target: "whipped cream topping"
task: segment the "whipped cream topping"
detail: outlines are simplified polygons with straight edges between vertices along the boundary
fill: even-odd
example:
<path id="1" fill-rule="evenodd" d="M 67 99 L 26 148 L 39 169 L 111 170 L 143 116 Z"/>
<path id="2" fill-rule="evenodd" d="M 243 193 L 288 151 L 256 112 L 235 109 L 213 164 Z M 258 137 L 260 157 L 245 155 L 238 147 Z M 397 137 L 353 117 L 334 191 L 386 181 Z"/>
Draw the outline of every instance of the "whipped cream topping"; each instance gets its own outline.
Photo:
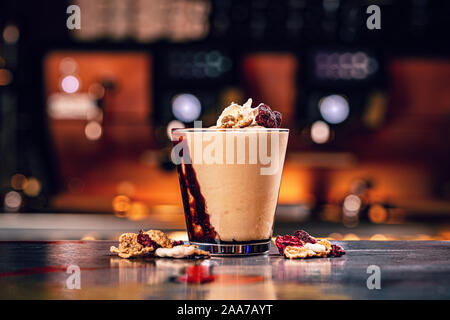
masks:
<path id="1" fill-rule="evenodd" d="M 218 128 L 242 128 L 252 126 L 257 126 L 255 119 L 258 114 L 258 107 L 253 108 L 251 107 L 252 103 L 252 99 L 250 97 L 244 105 L 240 105 L 233 102 L 227 107 L 223 110 L 217 121 L 216 126 Z"/>

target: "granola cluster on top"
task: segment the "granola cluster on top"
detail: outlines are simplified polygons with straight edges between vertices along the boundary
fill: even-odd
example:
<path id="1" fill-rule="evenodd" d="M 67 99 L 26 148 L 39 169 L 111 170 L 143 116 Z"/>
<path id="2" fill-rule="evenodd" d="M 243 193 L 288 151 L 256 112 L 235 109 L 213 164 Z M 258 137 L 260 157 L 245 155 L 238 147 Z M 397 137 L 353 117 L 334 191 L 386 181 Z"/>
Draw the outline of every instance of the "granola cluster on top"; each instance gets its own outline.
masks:
<path id="1" fill-rule="evenodd" d="M 332 256 L 337 257 L 342 256 L 345 252 L 342 247 L 335 244 L 331 244 L 327 239 L 317 239 L 311 236 L 305 230 L 297 230 L 293 236 L 291 235 L 277 236 L 273 241 L 281 254 L 290 259 L 318 257 L 327 257 Z"/>
<path id="2" fill-rule="evenodd" d="M 151 230 L 145 231 L 141 230 L 138 234 L 134 233 L 124 233 L 119 238 L 119 247 L 110 246 L 110 252 L 116 254 L 122 258 L 132 258 L 152 255 L 160 257 L 184 258 L 191 257 L 208 257 L 210 256 L 209 252 L 198 249 L 198 246 L 192 245 L 185 245 L 180 241 L 176 241 L 169 239 L 165 233 L 159 230 Z"/>

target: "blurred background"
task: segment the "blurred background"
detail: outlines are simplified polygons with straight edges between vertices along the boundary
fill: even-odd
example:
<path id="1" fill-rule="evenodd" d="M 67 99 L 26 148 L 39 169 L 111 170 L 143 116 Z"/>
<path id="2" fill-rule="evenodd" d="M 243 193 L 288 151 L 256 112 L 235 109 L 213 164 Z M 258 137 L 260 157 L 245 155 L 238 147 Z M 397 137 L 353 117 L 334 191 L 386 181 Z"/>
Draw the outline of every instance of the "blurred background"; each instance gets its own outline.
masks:
<path id="1" fill-rule="evenodd" d="M 249 1 L 227 0 L 116 0 L 29 1 L 0 1 L 0 240 L 82 239 L 116 239 L 121 232 L 152 228 L 170 230 L 175 238 L 186 238 L 177 174 L 169 158 L 170 144 L 168 133 L 172 127 L 191 126 L 194 120 L 202 120 L 205 126 L 212 125 L 223 108 L 233 101 L 242 103 L 252 96 L 255 106 L 263 101 L 284 114 L 283 125 L 291 130 L 276 219 L 275 234 L 302 228 L 315 235 L 348 240 L 434 239 L 450 241 L 450 52 L 448 43 L 450 2 L 442 0 L 378 1 L 330 0 Z M 381 30 L 368 30 L 366 7 L 375 3 L 381 7 Z M 81 10 L 81 30 L 69 30 L 66 25 L 69 5 L 77 5 Z"/>

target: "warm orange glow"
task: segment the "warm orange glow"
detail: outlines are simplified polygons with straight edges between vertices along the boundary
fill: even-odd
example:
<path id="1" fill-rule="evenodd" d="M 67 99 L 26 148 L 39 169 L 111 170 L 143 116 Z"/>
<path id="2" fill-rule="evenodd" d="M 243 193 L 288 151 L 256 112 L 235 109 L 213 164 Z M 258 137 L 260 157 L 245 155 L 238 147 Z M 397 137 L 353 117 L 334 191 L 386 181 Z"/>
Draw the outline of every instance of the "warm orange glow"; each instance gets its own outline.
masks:
<path id="1" fill-rule="evenodd" d="M 345 241 L 356 241 L 360 240 L 360 237 L 355 234 L 351 233 L 349 233 L 345 235 L 343 239 Z"/>
<path id="2" fill-rule="evenodd" d="M 288 204 L 295 204 L 301 202 L 306 202 L 309 206 L 314 201 L 313 197 L 308 193 L 308 189 L 306 188 L 310 183 L 310 177 L 307 171 L 290 165 L 290 163 L 285 163 L 280 189 L 279 198 L 279 203 Z"/>
<path id="3" fill-rule="evenodd" d="M 141 202 L 132 202 L 132 203 L 129 210 L 127 215 L 128 219 L 136 221 L 142 220 L 148 217 L 149 213 L 149 209 L 147 205 L 145 203 Z"/>
<path id="4" fill-rule="evenodd" d="M 76 61 L 72 58 L 70 57 L 66 57 L 62 59 L 59 65 L 59 71 L 64 75 L 68 75 L 76 73 L 78 70 L 78 65 Z"/>
<path id="5" fill-rule="evenodd" d="M 343 235 L 339 233 L 331 233 L 328 237 L 329 239 L 336 240 L 341 240 L 343 239 Z"/>
<path id="6" fill-rule="evenodd" d="M 382 234 L 377 234 L 373 235 L 370 239 L 370 240 L 375 241 L 384 241 L 388 240 L 386 236 Z"/>
<path id="7" fill-rule="evenodd" d="M 93 240 L 97 240 L 97 237 L 95 235 L 91 234 L 90 235 L 89 233 L 85 235 L 80 239 L 84 241 Z"/>
<path id="8" fill-rule="evenodd" d="M 433 240 L 435 239 L 431 236 L 426 234 L 418 234 L 415 239 L 415 240 L 424 241 Z"/>
<path id="9" fill-rule="evenodd" d="M 31 197 L 35 197 L 36 196 L 40 193 L 41 189 L 41 184 L 39 180 L 33 177 L 32 177 L 27 180 L 28 181 L 24 184 L 23 189 L 25 194 Z"/>
<path id="10" fill-rule="evenodd" d="M 371 207 L 368 214 L 369 215 L 369 219 L 374 223 L 382 223 L 386 221 L 387 219 L 387 210 L 383 207 L 380 205 L 375 205 Z"/>
<path id="11" fill-rule="evenodd" d="M 90 85 L 88 89 L 88 93 L 90 97 L 97 100 L 102 99 L 105 93 L 105 88 L 100 84 L 98 83 L 94 83 Z"/>
<path id="12" fill-rule="evenodd" d="M 117 186 L 117 193 L 131 197 L 135 195 L 136 189 L 134 185 L 134 184 L 129 181 L 121 181 Z"/>
<path id="13" fill-rule="evenodd" d="M 113 209 L 117 216 L 124 216 L 128 211 L 131 207 L 131 203 L 130 198 L 124 195 L 119 195 L 115 197 L 114 198 L 112 204 L 113 205 Z"/>
<path id="14" fill-rule="evenodd" d="M 188 241 L 188 236 L 187 232 L 183 231 L 176 231 L 168 233 L 168 237 L 171 239 L 176 240 Z"/>
<path id="15" fill-rule="evenodd" d="M 443 231 L 439 233 L 439 235 L 442 239 L 443 240 L 450 240 L 450 231 Z"/>
<path id="16" fill-rule="evenodd" d="M 9 70 L 5 69 L 0 69 L 0 86 L 5 86 L 11 83 L 12 79 L 12 74 Z"/>
<path id="17" fill-rule="evenodd" d="M 26 184 L 27 182 L 27 178 L 22 174 L 21 174 L 17 173 L 19 174 L 14 174 L 11 178 L 10 183 L 12 188 L 16 190 L 22 190 Z"/>

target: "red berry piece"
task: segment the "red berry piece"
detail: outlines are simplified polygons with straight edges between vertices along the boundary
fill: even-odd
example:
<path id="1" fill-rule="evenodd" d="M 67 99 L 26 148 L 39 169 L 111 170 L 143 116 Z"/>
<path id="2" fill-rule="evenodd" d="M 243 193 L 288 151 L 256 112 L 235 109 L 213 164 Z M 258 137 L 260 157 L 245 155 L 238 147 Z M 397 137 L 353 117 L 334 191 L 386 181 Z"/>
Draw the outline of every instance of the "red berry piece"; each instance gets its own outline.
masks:
<path id="1" fill-rule="evenodd" d="M 143 232 L 143 230 L 140 230 L 138 235 L 137 238 L 137 242 L 145 247 L 149 247 L 151 246 L 155 249 L 161 247 L 156 242 L 150 239 L 149 235 Z"/>
<path id="2" fill-rule="evenodd" d="M 331 251 L 330 254 L 335 257 L 339 257 L 345 254 L 345 252 L 343 248 L 338 245 L 333 244 L 331 247 Z"/>
<path id="3" fill-rule="evenodd" d="M 173 240 L 172 242 L 172 246 L 176 246 L 183 245 L 184 243 L 184 241 L 180 240 Z"/>
<path id="4" fill-rule="evenodd" d="M 281 255 L 282 254 L 283 256 L 284 252 L 284 249 L 288 246 L 293 246 L 302 247 L 303 245 L 302 241 L 301 241 L 296 237 L 288 235 L 283 235 L 285 236 L 277 236 L 275 240 L 275 244 L 277 247 Z"/>
<path id="5" fill-rule="evenodd" d="M 276 123 L 276 128 L 281 128 L 282 118 L 282 114 L 278 111 L 273 111 L 274 117 L 275 115 Z"/>
<path id="6" fill-rule="evenodd" d="M 317 240 L 308 234 L 306 231 L 302 230 L 296 230 L 294 234 L 297 238 L 306 243 L 310 243 L 313 244 L 317 243 Z"/>
<path id="7" fill-rule="evenodd" d="M 140 230 L 138 235 L 137 238 L 137 242 L 144 246 L 149 246 L 150 244 L 151 239 L 150 239 L 149 235 L 144 233 L 143 230 Z"/>
<path id="8" fill-rule="evenodd" d="M 259 114 L 263 115 L 266 114 L 270 114 L 272 113 L 272 109 L 267 105 L 262 103 L 258 106 L 258 110 Z"/>
<path id="9" fill-rule="evenodd" d="M 276 118 L 272 111 L 270 107 L 264 104 L 260 104 L 258 107 L 258 114 L 255 119 L 256 123 L 261 126 L 268 128 L 273 128 L 276 124 Z"/>

